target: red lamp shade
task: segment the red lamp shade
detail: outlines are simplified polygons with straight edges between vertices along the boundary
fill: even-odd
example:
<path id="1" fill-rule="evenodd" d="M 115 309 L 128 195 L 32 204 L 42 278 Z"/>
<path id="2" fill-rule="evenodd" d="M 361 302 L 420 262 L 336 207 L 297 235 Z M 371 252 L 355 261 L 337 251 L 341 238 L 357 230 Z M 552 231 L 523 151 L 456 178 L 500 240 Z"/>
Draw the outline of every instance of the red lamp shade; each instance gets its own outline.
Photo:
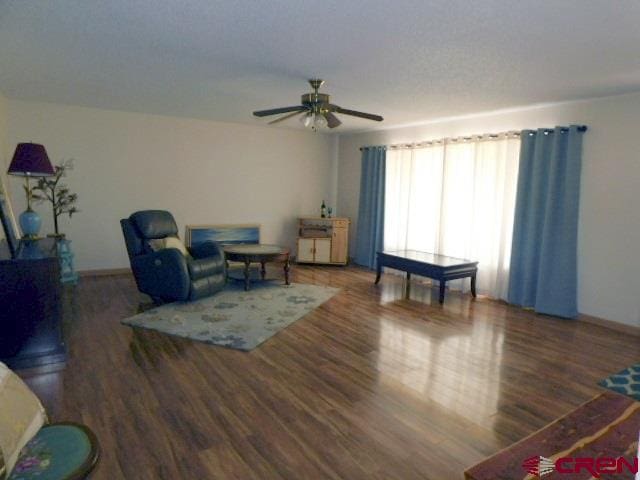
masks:
<path id="1" fill-rule="evenodd" d="M 16 148 L 15 152 L 7 173 L 13 175 L 21 176 L 38 177 L 51 176 L 55 174 L 55 170 L 50 161 L 46 151 L 43 145 L 31 143 L 19 143 Z"/>

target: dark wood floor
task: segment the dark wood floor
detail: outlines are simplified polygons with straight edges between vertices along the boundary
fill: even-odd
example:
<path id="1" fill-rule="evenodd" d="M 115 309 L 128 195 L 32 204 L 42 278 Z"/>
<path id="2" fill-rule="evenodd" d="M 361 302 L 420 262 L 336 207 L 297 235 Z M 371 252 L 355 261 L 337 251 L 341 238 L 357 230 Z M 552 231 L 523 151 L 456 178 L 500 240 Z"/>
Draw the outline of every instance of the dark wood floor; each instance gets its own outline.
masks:
<path id="1" fill-rule="evenodd" d="M 293 267 L 293 281 L 342 287 L 341 293 L 248 354 L 147 331 L 136 331 L 121 325 L 118 320 L 135 313 L 140 299 L 130 276 L 83 278 L 75 293 L 68 330 L 69 361 L 64 371 L 29 377 L 28 382 L 43 401 L 53 420 L 84 421 L 98 434 L 103 454 L 93 479 L 110 479 L 457 479 L 467 467 L 541 427 L 602 391 L 596 384 L 601 378 L 640 360 L 640 337 L 592 324 L 535 315 L 482 298 L 472 302 L 468 296 L 450 293 L 443 307 L 437 304 L 437 292 L 420 285 L 412 287 L 412 300 L 402 300 L 402 279 L 387 275 L 379 286 L 373 286 L 373 274 L 355 268 Z"/>

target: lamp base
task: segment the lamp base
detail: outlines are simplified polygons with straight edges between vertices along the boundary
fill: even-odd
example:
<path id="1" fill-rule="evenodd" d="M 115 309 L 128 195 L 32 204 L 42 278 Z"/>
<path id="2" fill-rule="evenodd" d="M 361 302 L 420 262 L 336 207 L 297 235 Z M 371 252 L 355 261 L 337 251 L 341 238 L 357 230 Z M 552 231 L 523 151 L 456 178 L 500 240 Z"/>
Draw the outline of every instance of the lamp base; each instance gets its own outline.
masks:
<path id="1" fill-rule="evenodd" d="M 34 211 L 29 209 L 22 213 L 19 217 L 19 222 L 21 229 L 23 233 L 23 238 L 31 239 L 36 238 L 40 229 L 42 221 L 39 215 Z"/>

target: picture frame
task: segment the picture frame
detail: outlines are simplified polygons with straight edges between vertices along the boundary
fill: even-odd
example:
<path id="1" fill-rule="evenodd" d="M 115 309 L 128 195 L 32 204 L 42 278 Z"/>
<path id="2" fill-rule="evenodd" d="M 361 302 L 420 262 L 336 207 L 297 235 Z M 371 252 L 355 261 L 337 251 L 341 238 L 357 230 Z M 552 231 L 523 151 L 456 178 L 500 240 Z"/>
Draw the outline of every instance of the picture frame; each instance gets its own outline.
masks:
<path id="1" fill-rule="evenodd" d="M 4 182 L 4 178 L 0 174 L 0 222 L 2 225 L 5 239 L 6 239 L 11 256 L 14 257 L 18 248 L 18 244 L 20 235 L 11 204 L 9 192 Z"/>
<path id="2" fill-rule="evenodd" d="M 214 241 L 223 245 L 240 244 L 256 244 L 260 243 L 260 230 L 261 228 L 259 224 L 229 224 L 217 225 L 213 224 L 211 225 L 187 225 L 185 229 L 185 242 L 187 247 L 191 247 L 206 241 Z"/>

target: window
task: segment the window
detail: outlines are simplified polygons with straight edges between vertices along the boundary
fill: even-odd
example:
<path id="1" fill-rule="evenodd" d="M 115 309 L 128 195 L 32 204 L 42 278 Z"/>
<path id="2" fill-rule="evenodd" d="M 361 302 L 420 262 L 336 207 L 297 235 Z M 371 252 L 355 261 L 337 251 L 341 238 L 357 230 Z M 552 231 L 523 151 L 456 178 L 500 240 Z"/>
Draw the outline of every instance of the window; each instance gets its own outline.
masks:
<path id="1" fill-rule="evenodd" d="M 471 140 L 438 143 L 410 148 L 396 148 L 387 150 L 385 206 L 385 250 L 411 249 L 437 253 L 449 256 L 472 259 L 479 262 L 477 286 L 479 292 L 497 298 L 506 298 L 517 182 L 520 139 L 512 134 L 496 137 L 478 137 Z"/>

